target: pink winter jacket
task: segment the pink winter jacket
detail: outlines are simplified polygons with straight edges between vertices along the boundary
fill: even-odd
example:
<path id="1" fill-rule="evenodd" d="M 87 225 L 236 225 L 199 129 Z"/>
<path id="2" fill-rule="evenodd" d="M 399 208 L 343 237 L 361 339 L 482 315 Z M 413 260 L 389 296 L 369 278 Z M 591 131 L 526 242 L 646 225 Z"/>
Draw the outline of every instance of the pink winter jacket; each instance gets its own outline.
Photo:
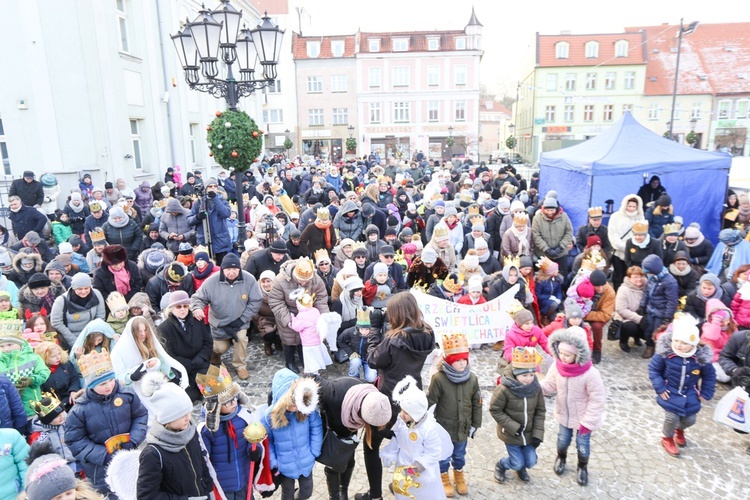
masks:
<path id="1" fill-rule="evenodd" d="M 298 314 L 292 317 L 291 324 L 291 328 L 299 333 L 302 346 L 316 346 L 321 344 L 321 340 L 317 328 L 317 321 L 321 314 L 317 308 L 313 307 L 304 309 L 299 305 L 299 310 Z"/>
<path id="2" fill-rule="evenodd" d="M 560 424 L 570 429 L 578 430 L 582 425 L 592 431 L 601 427 L 605 408 L 606 396 L 605 386 L 600 373 L 593 365 L 581 375 L 573 377 L 565 377 L 559 374 L 555 364 L 553 364 L 541 384 L 544 395 L 556 395 L 555 410 L 555 417 Z M 590 361 L 590 352 L 582 336 L 570 333 L 566 330 L 561 330 L 551 335 L 549 340 L 555 359 L 559 359 L 557 347 L 561 341 L 577 346 L 579 353 L 576 363 L 584 365 Z"/>
<path id="3" fill-rule="evenodd" d="M 731 303 L 731 309 L 735 322 L 740 326 L 744 328 L 750 328 L 750 300 L 743 300 L 741 297 L 739 292 L 736 292 Z"/>
<path id="4" fill-rule="evenodd" d="M 534 325 L 530 332 L 526 332 L 521 328 L 517 324 L 513 323 L 505 338 L 503 355 L 506 360 L 512 362 L 512 352 L 515 347 L 535 347 L 538 343 L 546 353 L 551 354 L 548 345 L 548 340 L 542 329 Z"/>
<path id="5" fill-rule="evenodd" d="M 702 327 L 701 341 L 712 348 L 713 352 L 712 362 L 717 362 L 721 351 L 731 336 L 732 331 L 722 331 L 720 324 L 716 324 L 712 322 L 711 315 L 718 310 L 723 309 L 732 314 L 732 313 L 719 299 L 709 299 L 706 304 L 706 321 Z M 738 293 L 732 303 L 734 307 L 734 300 L 738 300 Z"/>

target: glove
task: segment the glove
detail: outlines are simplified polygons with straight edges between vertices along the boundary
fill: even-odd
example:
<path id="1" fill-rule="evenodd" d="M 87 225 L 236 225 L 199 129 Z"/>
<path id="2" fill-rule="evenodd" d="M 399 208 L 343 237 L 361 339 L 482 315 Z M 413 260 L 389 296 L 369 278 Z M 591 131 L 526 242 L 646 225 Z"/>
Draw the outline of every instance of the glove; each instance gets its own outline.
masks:
<path id="1" fill-rule="evenodd" d="M 227 325 L 226 326 L 234 330 L 240 330 L 244 326 L 244 322 L 241 318 L 237 318 L 231 322 Z"/>
<path id="2" fill-rule="evenodd" d="M 14 386 L 18 389 L 23 389 L 32 385 L 33 380 L 29 377 L 20 377 L 14 384 Z"/>
<path id="3" fill-rule="evenodd" d="M 196 219 L 200 222 L 201 222 L 206 219 L 206 213 L 202 211 L 201 211 L 196 215 Z"/>
<path id="4" fill-rule="evenodd" d="M 474 439 L 477 430 L 475 427 L 471 426 L 468 434 L 470 438 Z"/>
<path id="5" fill-rule="evenodd" d="M 207 193 L 207 197 L 211 199 L 215 198 L 217 192 L 211 191 Z"/>
<path id="6" fill-rule="evenodd" d="M 531 441 L 531 445 L 536 449 L 541 445 L 542 441 L 541 439 L 534 437 Z"/>
<path id="7" fill-rule="evenodd" d="M 549 258 L 553 260 L 559 257 L 559 255 L 555 248 L 548 248 L 545 252 L 546 256 Z"/>
<path id="8" fill-rule="evenodd" d="M 136 370 L 131 373 L 130 376 L 131 381 L 136 382 L 142 379 L 146 372 L 146 367 L 144 363 L 141 363 L 136 369 Z"/>
<path id="9" fill-rule="evenodd" d="M 586 427 L 583 425 L 582 424 L 579 428 L 579 434 L 585 435 L 591 433 L 591 430 Z"/>
<path id="10" fill-rule="evenodd" d="M 691 264 L 695 264 L 697 263 L 697 259 L 693 257 L 692 257 L 688 259 Z"/>
<path id="11" fill-rule="evenodd" d="M 179 386 L 181 381 L 182 375 L 182 373 L 178 370 L 174 368 L 170 368 L 173 375 L 173 378 L 170 380 Z"/>
<path id="12" fill-rule="evenodd" d="M 384 315 L 382 311 L 375 308 L 370 314 L 371 328 L 379 331 L 382 329 L 385 319 Z"/>
<path id="13" fill-rule="evenodd" d="M 255 446 L 255 450 L 253 452 L 253 446 L 251 443 L 248 447 L 248 453 L 250 458 L 252 462 L 257 462 L 261 460 L 263 455 L 263 447 L 262 443 L 259 443 Z"/>
<path id="14" fill-rule="evenodd" d="M 515 434 L 517 436 L 521 436 L 525 428 L 525 425 L 521 425 Z"/>
<path id="15" fill-rule="evenodd" d="M 645 316 L 647 311 L 645 306 L 641 306 L 637 309 L 636 314 L 640 316 Z"/>
<path id="16" fill-rule="evenodd" d="M 135 450 L 137 447 L 134 443 L 130 442 L 126 442 L 121 444 L 120 450 Z"/>
<path id="17" fill-rule="evenodd" d="M 731 376 L 732 381 L 734 386 L 746 387 L 744 388 L 750 387 L 750 367 L 739 367 L 732 371 Z"/>

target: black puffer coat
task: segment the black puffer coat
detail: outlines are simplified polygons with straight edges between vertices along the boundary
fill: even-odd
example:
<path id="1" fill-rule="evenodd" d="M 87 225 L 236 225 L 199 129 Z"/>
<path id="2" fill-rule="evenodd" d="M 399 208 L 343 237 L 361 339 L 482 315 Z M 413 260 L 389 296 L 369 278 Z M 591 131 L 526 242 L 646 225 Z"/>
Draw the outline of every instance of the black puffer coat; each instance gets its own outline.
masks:
<path id="1" fill-rule="evenodd" d="M 141 243 L 144 235 L 136 221 L 129 218 L 127 224 L 121 228 L 117 228 L 111 225 L 107 221 L 102 227 L 105 234 L 106 240 L 109 245 L 114 245 L 118 244 L 124 246 L 127 252 L 128 259 L 132 261 L 137 261 L 140 250 Z"/>
<path id="2" fill-rule="evenodd" d="M 414 377 L 420 389 L 422 388 L 421 377 L 421 371 L 427 357 L 436 347 L 434 333 L 430 330 L 423 331 L 412 328 L 406 328 L 403 332 L 384 337 L 382 341 L 378 343 L 378 335 L 371 333 L 371 345 L 375 346 L 369 350 L 367 360 L 370 367 L 378 370 L 381 379 L 379 391 L 392 400 L 392 392 L 397 383 L 407 375 Z"/>
<path id="3" fill-rule="evenodd" d="M 209 366 L 213 347 L 213 340 L 209 326 L 202 321 L 196 320 L 191 313 L 185 318 L 184 325 L 174 315 L 168 314 L 167 319 L 158 326 L 158 330 L 161 335 L 166 352 L 184 366 L 188 373 L 190 386 L 187 391 L 193 400 L 198 399 L 200 393 L 196 386 L 195 377 L 198 373 L 205 373 Z"/>

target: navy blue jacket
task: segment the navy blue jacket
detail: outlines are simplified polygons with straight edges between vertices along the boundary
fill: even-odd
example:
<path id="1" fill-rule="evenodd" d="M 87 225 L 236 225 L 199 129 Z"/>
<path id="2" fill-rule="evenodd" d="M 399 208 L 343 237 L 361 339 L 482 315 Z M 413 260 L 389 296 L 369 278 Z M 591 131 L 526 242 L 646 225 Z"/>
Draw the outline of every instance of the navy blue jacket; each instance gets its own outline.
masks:
<path id="1" fill-rule="evenodd" d="M 230 415 L 222 415 L 220 420 L 219 429 L 215 432 L 211 432 L 205 425 L 201 430 L 201 437 L 208 453 L 209 458 L 215 470 L 217 479 L 224 492 L 236 492 L 248 485 L 249 477 L 250 453 L 251 447 L 247 440 L 241 436 L 248 424 L 244 419 L 237 415 L 242 408 L 238 404 L 236 412 Z M 230 423 L 234 428 L 236 439 L 233 441 L 228 432 L 228 427 Z"/>
<path id="2" fill-rule="evenodd" d="M 229 219 L 231 213 L 231 209 L 227 201 L 218 195 L 212 199 L 204 197 L 194 203 L 188 218 L 188 223 L 196 228 L 197 242 L 201 245 L 206 245 L 203 227 L 203 223 L 196 218 L 197 214 L 204 209 L 203 205 L 206 205 L 210 230 L 211 243 L 214 253 L 223 253 L 232 250 L 232 243 L 227 224 L 227 219 Z"/>
<path id="3" fill-rule="evenodd" d="M 645 211 L 645 218 L 649 224 L 649 233 L 652 238 L 660 238 L 663 232 L 663 225 L 674 223 L 674 217 L 673 213 L 665 213 L 662 207 L 652 206 Z"/>
<path id="4" fill-rule="evenodd" d="M 10 212 L 9 218 L 12 224 L 12 228 L 15 235 L 20 241 L 29 231 L 34 231 L 42 237 L 45 226 L 48 221 L 47 217 L 35 208 L 25 205 L 24 204 L 18 212 Z"/>
<path id="5" fill-rule="evenodd" d="M 0 374 L 0 428 L 14 428 L 23 434 L 27 422 L 27 418 L 23 403 L 18 391 L 10 380 L 4 375 Z"/>
<path id="6" fill-rule="evenodd" d="M 81 390 L 80 377 L 71 361 L 68 362 L 59 364 L 55 371 L 51 373 L 48 379 L 41 386 L 43 391 L 54 391 L 61 401 L 66 410 L 70 410 L 69 398 L 70 394 Z"/>
<path id="7" fill-rule="evenodd" d="M 649 280 L 640 305 L 646 307 L 648 315 L 653 318 L 651 325 L 654 329 L 667 320 L 671 321 L 677 308 L 678 300 L 678 284 L 674 277 L 664 268 L 655 282 Z"/>

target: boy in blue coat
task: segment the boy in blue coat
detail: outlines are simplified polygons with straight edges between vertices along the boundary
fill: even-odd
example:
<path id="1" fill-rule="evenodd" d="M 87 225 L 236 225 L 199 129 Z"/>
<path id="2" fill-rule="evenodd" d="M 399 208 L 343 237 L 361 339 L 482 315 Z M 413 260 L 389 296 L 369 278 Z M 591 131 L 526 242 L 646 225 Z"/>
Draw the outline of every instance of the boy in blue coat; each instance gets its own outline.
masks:
<path id="1" fill-rule="evenodd" d="M 704 345 L 697 347 L 700 338 L 698 329 L 693 318 L 689 316 L 684 316 L 675 320 L 671 327 L 657 341 L 656 355 L 651 360 L 649 366 L 649 377 L 658 396 L 656 401 L 666 412 L 663 429 L 662 445 L 670 456 L 679 456 L 680 452 L 677 447 L 686 447 L 684 430 L 695 424 L 697 415 L 701 408 L 702 402 L 712 399 L 715 390 L 716 376 L 712 361 L 713 352 L 710 346 Z"/>

